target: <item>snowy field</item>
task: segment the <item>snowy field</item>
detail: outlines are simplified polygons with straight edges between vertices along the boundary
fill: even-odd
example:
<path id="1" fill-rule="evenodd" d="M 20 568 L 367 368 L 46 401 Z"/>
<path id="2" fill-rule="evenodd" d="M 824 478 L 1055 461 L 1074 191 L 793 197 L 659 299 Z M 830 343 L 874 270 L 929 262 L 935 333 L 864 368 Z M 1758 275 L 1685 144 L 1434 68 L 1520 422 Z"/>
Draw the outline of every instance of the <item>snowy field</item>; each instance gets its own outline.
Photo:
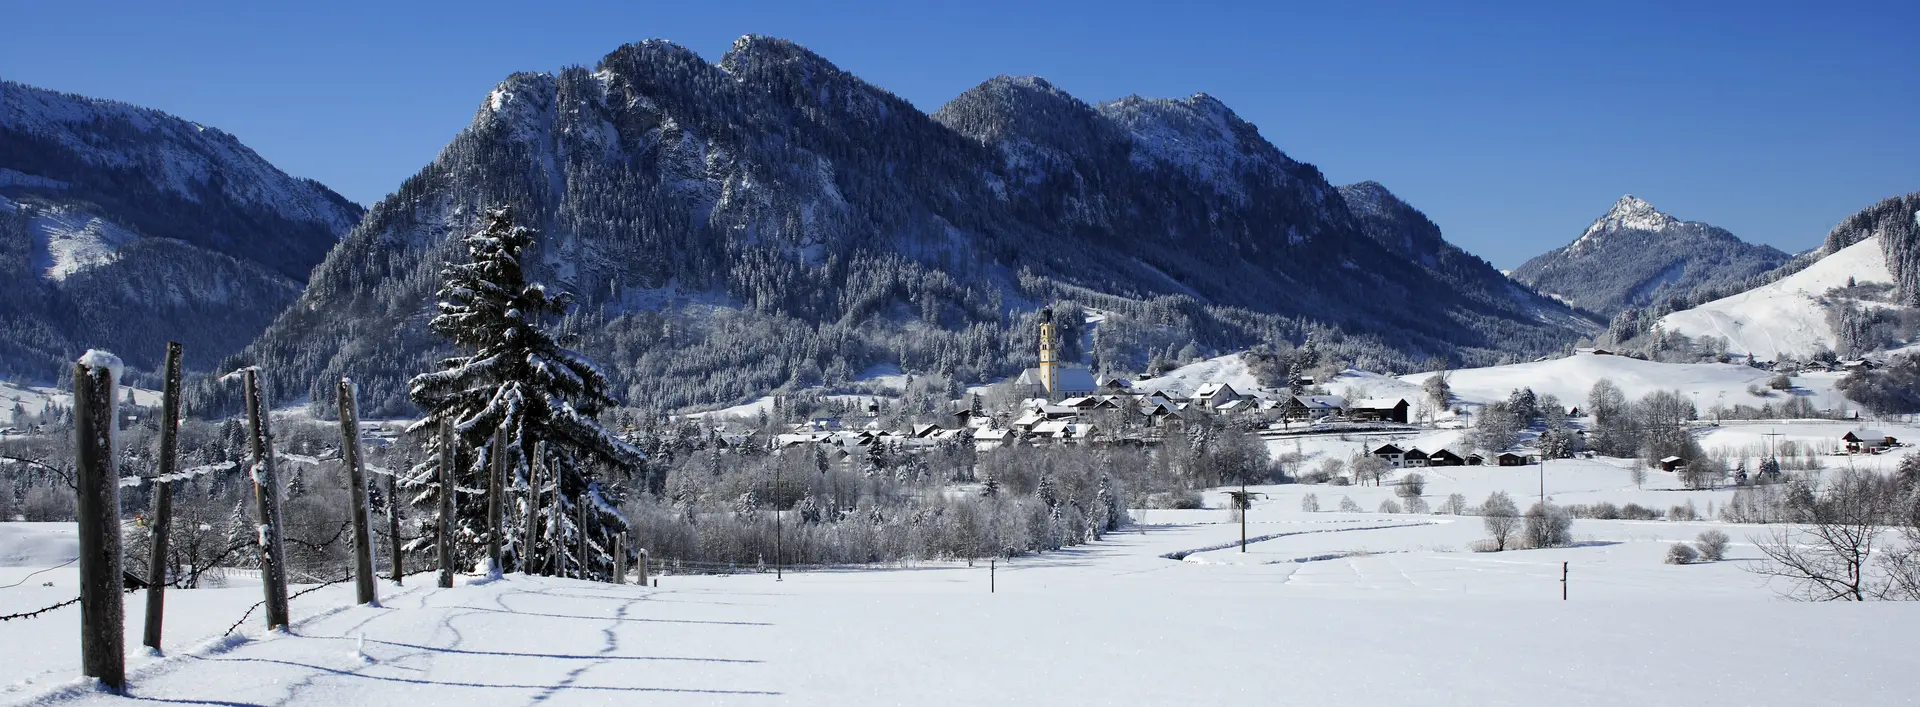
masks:
<path id="1" fill-rule="evenodd" d="M 422 574 L 401 588 L 383 584 L 384 608 L 348 607 L 349 587 L 331 587 L 293 601 L 297 625 L 286 635 L 264 634 L 253 616 L 235 641 L 212 641 L 260 596 L 257 585 L 169 592 L 167 658 L 139 652 L 140 595 L 129 596 L 130 694 L 141 701 L 234 705 L 818 704 L 1465 705 L 1912 705 L 1909 677 L 1920 665 L 1909 638 L 1920 628 L 1920 604 L 1794 604 L 1750 570 L 1764 526 L 1694 522 L 1577 520 L 1574 547 L 1487 554 L 1466 549 L 1484 535 L 1479 517 L 1300 511 L 1300 498 L 1311 492 L 1330 510 L 1345 494 L 1369 510 L 1393 495 L 1393 487 L 1270 486 L 1248 518 L 1249 551 L 1239 552 L 1240 526 L 1223 510 L 1135 511 L 1137 526 L 1091 545 L 988 567 L 950 562 L 861 571 L 663 577 L 657 589 L 518 577 L 439 590 Z M 121 704 L 129 701 L 76 687 L 78 611 L 65 608 L 43 619 L 0 623 L 0 704 Z M 1633 502 L 1664 508 L 1692 501 L 1703 514 L 1731 492 L 1674 490 L 1671 476 L 1655 473 L 1638 489 L 1616 459 L 1549 462 L 1544 490 L 1556 503 Z M 0 586 L 71 556 L 69 525 L 0 524 Z M 1540 490 L 1538 467 L 1427 469 L 1430 505 L 1457 491 L 1476 504 L 1492 489 L 1507 490 L 1524 508 Z M 0 591 L 0 614 L 72 597 L 76 576 L 69 565 Z M 1718 527 L 1734 538 L 1726 561 L 1683 566 L 1662 564 L 1667 545 Z M 1568 601 L 1561 602 L 1561 563 L 1569 569 Z"/>

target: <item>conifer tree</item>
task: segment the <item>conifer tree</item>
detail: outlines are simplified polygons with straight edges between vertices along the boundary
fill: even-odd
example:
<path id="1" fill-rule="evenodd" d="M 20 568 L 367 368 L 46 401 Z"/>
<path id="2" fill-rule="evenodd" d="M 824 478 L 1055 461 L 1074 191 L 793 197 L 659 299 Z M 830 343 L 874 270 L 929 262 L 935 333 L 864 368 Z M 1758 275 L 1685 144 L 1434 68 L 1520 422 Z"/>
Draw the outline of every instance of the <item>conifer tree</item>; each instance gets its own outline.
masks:
<path id="1" fill-rule="evenodd" d="M 506 529 L 504 541 L 518 565 L 527 557 L 560 558 L 566 567 L 587 567 L 587 576 L 608 576 L 613 562 L 602 540 L 627 528 L 627 519 L 617 510 L 628 480 L 642 465 L 646 454 L 602 428 L 594 416 L 615 405 L 606 376 L 588 359 L 563 347 L 541 326 L 546 319 L 563 314 L 572 299 L 529 281 L 521 260 L 538 233 L 515 223 L 510 209 L 489 209 L 483 227 L 465 238 L 469 261 L 448 264 L 443 271 L 438 314 L 428 326 L 466 354 L 442 360 L 442 370 L 414 377 L 409 384 L 411 401 L 428 412 L 413 428 L 430 432 L 442 421 L 451 421 L 463 463 L 453 473 L 460 489 L 486 489 L 491 466 L 489 441 L 497 430 L 505 430 L 510 478 L 503 491 L 518 499 L 521 511 L 507 516 L 515 519 L 531 517 L 527 481 L 537 443 L 546 442 L 541 498 L 560 505 L 558 526 L 546 528 L 531 556 L 519 546 L 525 530 Z M 457 539 L 462 555 L 477 556 L 487 539 L 485 498 L 460 498 Z M 427 508 L 437 507 L 437 434 L 428 433 L 428 462 L 415 467 L 408 484 L 422 491 L 413 501 Z M 589 542 L 589 557 L 576 557 L 583 531 Z M 588 528 L 577 527 L 582 503 L 588 504 Z"/>

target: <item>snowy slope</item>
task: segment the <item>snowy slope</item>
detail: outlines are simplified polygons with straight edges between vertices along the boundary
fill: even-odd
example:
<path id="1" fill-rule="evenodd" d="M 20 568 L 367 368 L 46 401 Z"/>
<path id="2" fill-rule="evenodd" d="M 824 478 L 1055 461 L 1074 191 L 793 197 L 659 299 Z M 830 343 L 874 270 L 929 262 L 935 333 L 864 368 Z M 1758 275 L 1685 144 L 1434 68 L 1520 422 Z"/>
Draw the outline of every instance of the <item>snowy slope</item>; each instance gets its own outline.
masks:
<path id="1" fill-rule="evenodd" d="M 1694 397 L 1703 411 L 1721 402 L 1730 407 L 1736 404 L 1758 405 L 1766 402 L 1747 393 L 1748 386 L 1765 386 L 1773 373 L 1737 364 L 1680 364 L 1646 361 L 1620 356 L 1580 354 L 1546 361 L 1453 371 L 1449 379 L 1454 396 L 1469 403 L 1485 403 L 1506 399 L 1515 388 L 1530 387 L 1539 395 L 1555 394 L 1566 405 L 1584 405 L 1593 384 L 1604 377 L 1620 387 L 1630 400 L 1658 390 L 1676 390 Z M 1816 373 L 1795 377 L 1794 381 L 1819 409 L 1851 409 L 1855 406 L 1834 390 L 1839 374 Z M 1420 384 L 1433 372 L 1399 377 L 1404 383 Z M 1777 405 L 1783 394 L 1776 392 L 1771 400 Z"/>
<path id="2" fill-rule="evenodd" d="M 30 415 L 38 413 L 49 403 L 64 407 L 72 406 L 72 395 L 70 390 L 52 387 L 26 385 L 0 380 L 0 424 L 12 425 L 17 410 Z M 161 395 L 160 391 L 133 388 L 135 404 L 156 408 L 160 403 Z M 127 389 L 123 385 L 121 395 Z"/>
<path id="3" fill-rule="evenodd" d="M 1823 258 L 1799 272 L 1767 285 L 1662 317 L 1659 324 L 1669 330 L 1692 337 L 1725 337 L 1730 353 L 1749 353 L 1762 360 L 1777 360 L 1782 354 L 1803 358 L 1822 350 L 1837 350 L 1837 338 L 1826 318 L 1827 308 L 1820 303 L 1830 289 L 1845 287 L 1850 278 L 1860 284 L 1893 284 L 1893 277 L 1887 266 L 1879 236 L 1870 237 Z M 1882 306 L 1886 304 L 1861 302 L 1867 306 Z"/>
<path id="4" fill-rule="evenodd" d="M 1210 383 L 1226 383 L 1242 394 L 1251 394 L 1262 389 L 1257 378 L 1247 367 L 1240 354 L 1231 354 L 1201 361 L 1174 369 L 1158 377 L 1134 380 L 1134 390 L 1146 392 L 1160 391 L 1183 396 L 1190 395 L 1204 385 Z"/>

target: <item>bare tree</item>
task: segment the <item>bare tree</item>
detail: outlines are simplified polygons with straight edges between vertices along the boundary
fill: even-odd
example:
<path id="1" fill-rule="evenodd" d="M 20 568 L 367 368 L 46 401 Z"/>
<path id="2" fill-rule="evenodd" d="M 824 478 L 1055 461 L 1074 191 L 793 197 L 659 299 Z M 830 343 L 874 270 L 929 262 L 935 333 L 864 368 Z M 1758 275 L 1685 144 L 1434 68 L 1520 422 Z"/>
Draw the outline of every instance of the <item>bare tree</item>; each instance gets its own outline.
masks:
<path id="1" fill-rule="evenodd" d="M 1723 560 L 1729 543 L 1729 538 L 1726 533 L 1716 530 L 1707 530 L 1698 535 L 1696 545 L 1700 555 L 1704 560 L 1717 562 Z"/>
<path id="2" fill-rule="evenodd" d="M 1843 472 L 1835 475 L 1828 487 L 1817 494 L 1787 494 L 1806 520 L 1805 524 L 1777 530 L 1757 545 L 1768 560 L 1752 569 L 1761 575 L 1787 580 L 1789 597 L 1811 601 L 1862 601 L 1885 596 L 1890 583 L 1884 574 L 1874 572 L 1870 563 L 1881 528 L 1880 523 L 1889 506 L 1888 488 L 1874 475 L 1862 472 Z"/>

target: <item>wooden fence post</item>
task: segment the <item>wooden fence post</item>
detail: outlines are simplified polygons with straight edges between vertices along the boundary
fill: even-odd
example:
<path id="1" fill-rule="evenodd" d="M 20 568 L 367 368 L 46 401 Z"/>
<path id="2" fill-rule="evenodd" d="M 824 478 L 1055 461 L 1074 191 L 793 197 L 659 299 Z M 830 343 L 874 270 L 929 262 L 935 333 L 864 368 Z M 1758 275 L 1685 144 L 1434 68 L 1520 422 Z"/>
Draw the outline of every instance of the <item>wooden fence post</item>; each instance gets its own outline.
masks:
<path id="1" fill-rule="evenodd" d="M 91 350 L 74 366 L 74 418 L 79 558 L 81 593 L 81 638 L 83 675 L 95 678 L 116 694 L 125 690 L 124 624 L 121 542 L 115 448 L 117 359 Z"/>
<path id="2" fill-rule="evenodd" d="M 342 460 L 347 469 L 353 530 L 354 574 L 356 582 L 357 604 L 377 604 L 372 550 L 371 525 L 366 478 L 361 451 L 359 422 L 357 415 L 357 388 L 349 378 L 344 377 L 339 380 L 337 395 L 342 442 Z"/>
<path id="3" fill-rule="evenodd" d="M 506 430 L 504 426 L 496 428 L 489 453 L 490 471 L 488 489 L 488 540 L 489 576 L 497 578 L 503 574 L 504 508 L 504 496 L 506 468 Z"/>
<path id="4" fill-rule="evenodd" d="M 523 513 L 524 527 L 524 540 L 519 554 L 522 573 L 530 575 L 534 572 L 535 548 L 537 544 L 536 527 L 539 513 L 540 453 L 544 448 L 544 442 L 538 442 L 534 445 L 533 456 L 527 459 L 526 470 L 527 491 L 525 508 Z"/>
<path id="5" fill-rule="evenodd" d="M 561 473 L 558 467 L 551 467 L 549 471 L 554 485 L 553 495 L 548 506 L 548 525 L 549 545 L 548 550 L 549 558 L 547 569 L 548 576 L 565 576 L 565 566 L 564 539 L 561 529 L 561 507 L 564 496 L 561 491 L 562 485 Z M 544 455 L 545 444 L 541 443 L 537 447 L 542 450 L 541 455 L 543 466 L 547 461 Z"/>
<path id="6" fill-rule="evenodd" d="M 642 548 L 638 554 L 638 584 L 643 587 L 648 586 L 648 576 L 649 554 L 648 549 Z"/>
<path id="7" fill-rule="evenodd" d="M 578 525 L 578 569 L 577 578 L 583 580 L 589 579 L 590 565 L 588 560 L 589 542 L 587 531 L 588 510 L 587 512 L 588 498 L 584 489 L 577 503 L 579 512 Z"/>
<path id="8" fill-rule="evenodd" d="M 451 588 L 453 583 L 455 556 L 453 545 L 455 502 L 457 490 L 453 468 L 456 456 L 453 449 L 454 437 L 451 420 L 442 420 L 439 426 L 439 456 L 437 474 L 439 489 L 436 547 L 438 553 L 439 569 L 438 585 L 442 588 Z"/>
<path id="9" fill-rule="evenodd" d="M 401 529 L 397 479 L 401 469 L 391 469 L 387 477 L 386 493 L 388 506 L 389 533 L 391 548 L 391 568 L 392 580 L 397 586 L 402 584 L 405 573 L 405 559 Z M 402 466 L 411 467 L 411 458 L 404 458 Z"/>
<path id="10" fill-rule="evenodd" d="M 624 584 L 627 566 L 624 543 L 625 533 L 615 533 L 612 538 L 612 545 L 614 561 L 613 584 Z"/>
<path id="11" fill-rule="evenodd" d="M 182 348 L 178 342 L 169 342 L 165 359 L 159 457 L 153 493 L 147 594 L 143 644 L 157 651 L 161 648 L 164 611 L 164 593 L 168 579 L 166 573 L 172 510 L 172 484 L 168 477 L 175 473 L 177 450 L 177 435 L 180 413 L 181 362 Z"/>
<path id="12" fill-rule="evenodd" d="M 251 475 L 254 482 L 258 527 L 257 542 L 259 546 L 267 626 L 270 630 L 287 627 L 289 620 L 284 544 L 281 531 L 280 488 L 275 469 L 270 423 L 260 387 L 257 368 L 247 368 L 244 372 L 245 397 L 250 429 Z"/>

